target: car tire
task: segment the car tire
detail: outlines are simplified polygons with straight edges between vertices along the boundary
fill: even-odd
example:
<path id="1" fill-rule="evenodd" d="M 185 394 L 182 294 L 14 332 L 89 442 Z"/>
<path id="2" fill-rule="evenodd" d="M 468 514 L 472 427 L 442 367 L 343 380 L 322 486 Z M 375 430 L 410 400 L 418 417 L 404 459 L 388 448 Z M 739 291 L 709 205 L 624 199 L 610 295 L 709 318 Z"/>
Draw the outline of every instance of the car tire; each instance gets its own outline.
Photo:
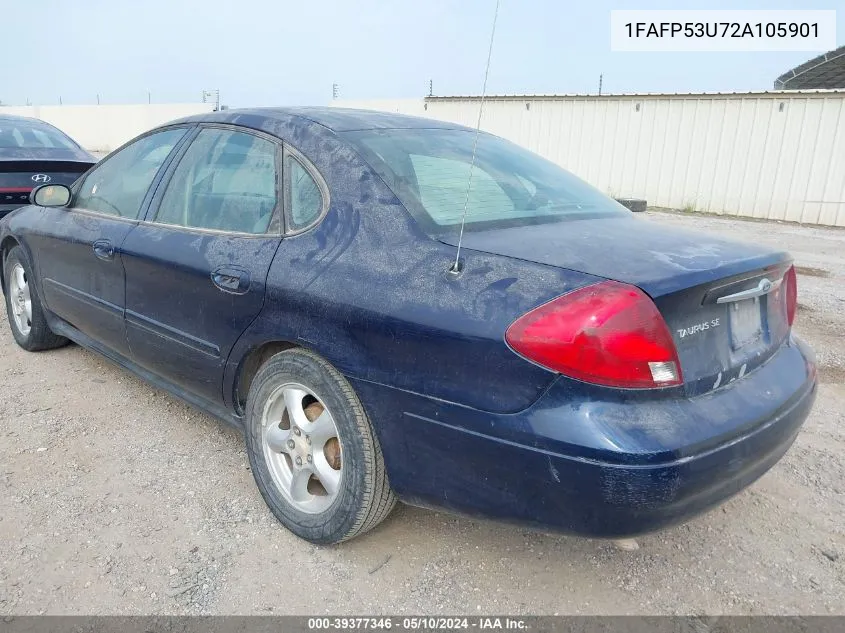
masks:
<path id="1" fill-rule="evenodd" d="M 385 519 L 395 505 L 396 499 L 389 483 L 379 441 L 358 398 L 347 380 L 325 360 L 310 351 L 294 348 L 277 354 L 262 366 L 252 382 L 247 401 L 245 424 L 246 446 L 255 481 L 265 501 L 278 520 L 295 535 L 316 544 L 333 544 L 352 538 L 371 529 Z"/>
<path id="2" fill-rule="evenodd" d="M 19 245 L 9 251 L 4 263 L 5 298 L 8 320 L 14 337 L 19 346 L 28 351 L 39 351 L 58 348 L 68 344 L 69 340 L 52 332 L 49 326 L 37 292 L 34 288 L 32 270 L 25 253 Z"/>

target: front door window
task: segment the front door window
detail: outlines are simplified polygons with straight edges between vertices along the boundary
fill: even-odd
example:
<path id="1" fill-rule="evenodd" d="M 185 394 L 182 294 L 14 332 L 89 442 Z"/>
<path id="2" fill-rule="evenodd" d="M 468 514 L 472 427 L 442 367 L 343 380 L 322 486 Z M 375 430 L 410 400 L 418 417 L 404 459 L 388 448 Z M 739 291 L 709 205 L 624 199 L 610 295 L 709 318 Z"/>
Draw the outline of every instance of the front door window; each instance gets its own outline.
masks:
<path id="1" fill-rule="evenodd" d="M 87 176 L 74 197 L 73 207 L 129 219 L 137 219 L 141 211 L 141 206 L 148 190 L 159 169 L 175 146 L 186 132 L 186 128 L 176 128 L 148 135 L 138 140 L 106 159 Z"/>

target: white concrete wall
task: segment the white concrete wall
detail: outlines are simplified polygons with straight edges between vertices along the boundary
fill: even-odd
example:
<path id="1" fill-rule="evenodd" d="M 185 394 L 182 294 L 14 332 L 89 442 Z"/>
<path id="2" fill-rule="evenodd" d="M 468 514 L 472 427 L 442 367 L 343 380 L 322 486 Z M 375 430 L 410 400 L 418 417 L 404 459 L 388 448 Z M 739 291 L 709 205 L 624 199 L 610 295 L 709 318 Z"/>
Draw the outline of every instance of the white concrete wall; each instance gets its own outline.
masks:
<path id="1" fill-rule="evenodd" d="M 523 145 L 559 164 L 615 197 L 644 197 L 650 205 L 733 215 L 845 227 L 845 91 L 726 94 L 517 97 L 487 98 L 481 128 Z M 401 112 L 476 126 L 479 103 L 478 98 L 431 98 L 410 103 L 399 101 L 334 101 L 332 105 Z"/>
<path id="2" fill-rule="evenodd" d="M 425 99 L 376 99 L 374 100 L 334 100 L 330 102 L 330 106 L 335 107 L 381 111 L 386 112 L 392 112 L 424 117 L 427 116 Z"/>
<path id="3" fill-rule="evenodd" d="M 0 114 L 11 114 L 39 118 L 55 126 L 67 134 L 88 150 L 99 153 L 111 151 L 137 135 L 161 124 L 183 117 L 213 111 L 213 104 L 196 103 L 192 104 L 94 105 L 30 106 L 0 106 Z"/>

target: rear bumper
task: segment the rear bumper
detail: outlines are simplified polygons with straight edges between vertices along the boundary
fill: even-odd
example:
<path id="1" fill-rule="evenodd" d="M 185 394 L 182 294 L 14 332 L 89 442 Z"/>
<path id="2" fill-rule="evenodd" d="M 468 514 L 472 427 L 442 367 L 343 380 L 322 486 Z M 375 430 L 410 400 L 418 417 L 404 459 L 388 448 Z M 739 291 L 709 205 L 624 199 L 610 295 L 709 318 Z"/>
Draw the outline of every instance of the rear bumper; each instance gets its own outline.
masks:
<path id="1" fill-rule="evenodd" d="M 385 394 L 367 382 L 355 384 L 373 420 L 382 420 L 378 427 L 392 485 L 405 502 L 522 523 L 588 536 L 607 537 L 630 536 L 658 529 L 694 517 L 738 492 L 769 470 L 791 446 L 816 397 L 816 374 L 811 351 L 794 339 L 757 371 L 704 397 L 653 401 L 626 399 L 597 400 L 596 393 L 573 395 L 571 385 L 558 382 L 530 409 L 514 415 L 494 415 L 394 392 L 385 405 Z"/>

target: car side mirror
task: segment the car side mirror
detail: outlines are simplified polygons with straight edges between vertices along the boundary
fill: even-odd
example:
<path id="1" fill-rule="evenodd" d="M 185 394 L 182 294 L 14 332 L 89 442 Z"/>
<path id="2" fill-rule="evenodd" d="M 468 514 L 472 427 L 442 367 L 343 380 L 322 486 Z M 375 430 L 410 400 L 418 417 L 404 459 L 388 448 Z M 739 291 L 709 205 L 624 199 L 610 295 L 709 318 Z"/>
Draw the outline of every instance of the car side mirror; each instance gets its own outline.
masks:
<path id="1" fill-rule="evenodd" d="M 68 186 L 60 184 L 49 184 L 37 187 L 30 193 L 30 203 L 38 206 L 47 207 L 63 207 L 69 205 L 71 198 L 71 191 Z"/>

